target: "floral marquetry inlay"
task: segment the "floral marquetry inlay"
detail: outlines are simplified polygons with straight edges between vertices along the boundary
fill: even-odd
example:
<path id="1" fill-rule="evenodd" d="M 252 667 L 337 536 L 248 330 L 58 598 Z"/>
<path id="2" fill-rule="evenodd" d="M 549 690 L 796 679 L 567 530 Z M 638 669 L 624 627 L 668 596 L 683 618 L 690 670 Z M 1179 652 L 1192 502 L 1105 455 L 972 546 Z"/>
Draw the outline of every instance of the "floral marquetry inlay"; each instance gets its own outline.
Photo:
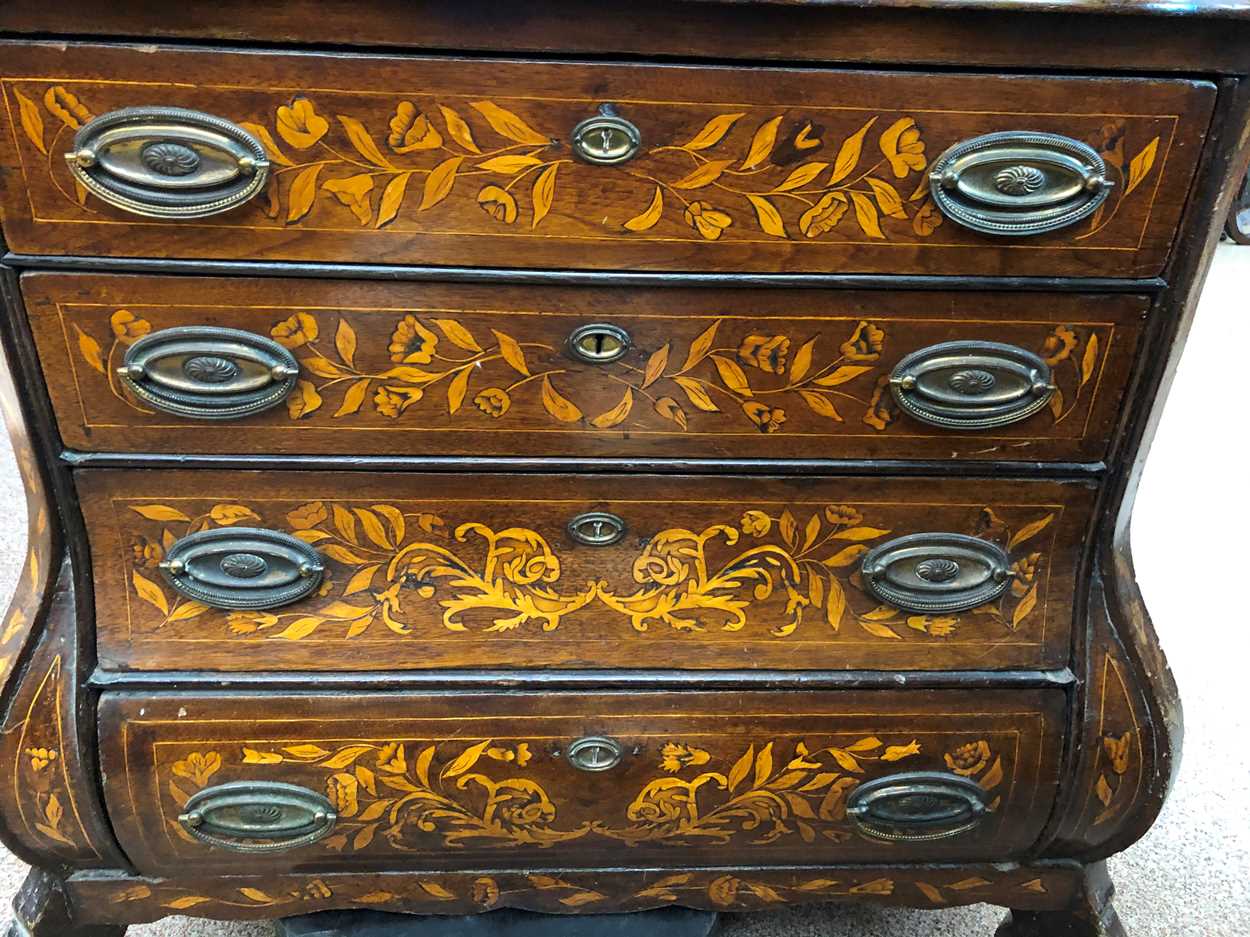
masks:
<path id="1" fill-rule="evenodd" d="M 17 758 L 13 767 L 12 782 L 22 820 L 31 839 L 55 853 L 95 853 L 79 818 L 72 787 L 73 783 L 65 756 L 65 747 L 75 742 L 63 732 L 63 665 L 61 656 L 53 658 L 30 702 L 18 736 Z"/>
<path id="2" fill-rule="evenodd" d="M 1135 801 L 1140 790 L 1145 763 L 1141 733 L 1131 692 L 1124 674 L 1124 664 L 1115 654 L 1108 652 L 1104 658 L 1100 684 L 1100 713 L 1098 729 L 1098 746 L 1094 758 L 1094 782 L 1090 807 L 1092 814 L 1091 826 L 1097 828 L 1105 824 L 1113 825 Z"/>
<path id="3" fill-rule="evenodd" d="M 169 766 L 164 788 L 179 809 L 198 789 L 232 780 L 264 778 L 313 785 L 331 801 L 339 818 L 334 833 L 322 842 L 325 849 L 351 852 L 376 847 L 418 852 L 436 847 L 548 847 L 573 840 L 610 838 L 628 845 L 651 843 L 672 846 L 734 843 L 761 846 L 790 841 L 845 843 L 857 835 L 847 819 L 845 800 L 861 782 L 890 773 L 928 767 L 972 778 L 986 791 L 992 813 L 998 806 L 1005 777 L 1003 760 L 983 737 L 946 753 L 929 751 L 917 738 L 864 736 L 838 745 L 810 745 L 802 739 L 753 742 L 740 751 L 714 753 L 703 747 L 719 740 L 674 740 L 658 744 L 653 774 L 632 797 L 601 806 L 593 819 L 565 819 L 580 810 L 568 792 L 541 781 L 541 765 L 552 758 L 551 744 L 535 740 L 417 741 L 276 744 L 254 742 L 234 751 L 189 751 Z M 187 839 L 175 822 L 170 830 Z M 640 758 L 654 748 L 638 748 Z"/>
<path id="4" fill-rule="evenodd" d="M 367 113 L 359 98 L 312 92 L 271 98 L 272 103 L 222 113 L 262 144 L 271 164 L 270 181 L 257 209 L 276 227 L 319 226 L 329 214 L 367 230 L 437 223 L 448 211 L 477 214 L 486 227 L 544 234 L 556 217 L 600 226 L 604 235 L 620 239 L 839 241 L 859 243 L 928 241 L 944 220 L 929 196 L 927 166 L 954 139 L 930 140 L 928 126 L 933 114 L 866 110 L 744 109 L 618 101 L 620 112 L 665 127 L 663 138 L 649 138 L 638 157 L 615 167 L 588 167 L 573 157 L 564 105 L 538 99 L 397 94 Z M 96 211 L 86 190 L 50 160 L 92 116 L 111 109 L 96 102 L 99 89 L 86 84 L 51 85 L 21 81 L 11 91 L 25 143 L 42 157 L 62 198 L 85 211 Z M 1154 171 L 1162 137 L 1129 140 L 1124 119 L 1106 123 L 1096 144 L 1116 180 L 1111 202 L 1077 237 L 1089 237 L 1104 228 Z M 143 161 L 155 172 L 175 176 L 195 171 L 195 153 L 171 143 L 158 143 L 143 150 Z M 1030 166 L 1004 169 L 994 181 L 1003 192 L 1026 195 L 1039 185 Z M 598 205 L 594 182 L 606 168 L 630 196 Z M 593 114 L 601 102 L 585 101 L 581 118 Z"/>
<path id="5" fill-rule="evenodd" d="M 614 549 L 630 551 L 611 564 L 629 577 L 603 574 L 582 578 L 568 572 L 577 550 L 553 546 L 553 538 L 529 527 L 491 525 L 405 504 L 314 501 L 286 506 L 283 514 L 242 504 L 210 504 L 194 516 L 166 503 L 130 503 L 124 510 L 146 522 L 131 541 L 129 582 L 140 607 L 159 612 L 158 628 L 210 614 L 229 634 L 298 641 L 314 635 L 339 639 L 391 634 L 398 639 L 429 633 L 431 624 L 448 632 L 504 633 L 527 627 L 550 633 L 582 609 L 619 634 L 662 628 L 689 633 L 761 630 L 777 640 L 814 627 L 835 635 L 846 630 L 874 639 L 896 641 L 904 636 L 946 639 L 971 622 L 1010 635 L 1038 613 L 1046 556 L 1039 547 L 1057 515 L 1054 511 L 1037 513 L 1015 525 L 1007 524 L 992 507 L 981 508 L 975 534 L 1004 543 L 1012 560 L 1012 585 L 998 600 L 958 615 L 914 615 L 875 601 L 862 589 L 857 566 L 870 547 L 902 531 L 873 525 L 872 508 L 842 504 L 739 508 L 731 523 L 710 523 L 695 529 L 671 527 Z M 317 594 L 288 608 L 223 614 L 174 593 L 155 572 L 166 551 L 179 537 L 212 527 L 278 526 L 314 547 L 331 567 Z"/>
<path id="6" fill-rule="evenodd" d="M 863 780 L 895 771 L 906 771 L 923 751 L 916 739 L 889 744 L 872 735 L 839 747 L 810 748 L 803 740 L 790 747 L 771 741 L 760 746 L 750 745 L 733 761 L 714 765 L 710 753 L 693 745 L 667 743 L 662 750 L 661 768 L 664 774 L 648 782 L 627 807 L 628 826 L 618 829 L 596 824 L 596 832 L 633 844 L 645 842 L 730 844 L 738 835 L 748 835 L 753 845 L 769 844 L 796 835 L 806 844 L 821 838 L 840 844 L 855 836 L 846 821 L 846 799 Z M 963 776 L 974 777 L 986 792 L 994 792 L 1004 781 L 1002 760 L 993 756 L 988 742 L 983 739 L 969 744 L 985 751 L 986 758 L 972 764 L 961 754 L 968 745 L 944 756 L 946 765 Z"/>
<path id="7" fill-rule="evenodd" d="M 884 433 L 896 426 L 913 433 L 926 428 L 902 416 L 888 388 L 892 363 L 915 346 L 892 347 L 893 334 L 920 321 L 833 320 L 803 324 L 715 318 L 691 340 L 671 339 L 609 364 L 580 367 L 550 335 L 527 337 L 522 323 L 506 318 L 488 326 L 440 311 L 414 310 L 389 317 L 382 341 L 376 321 L 364 315 L 295 311 L 267 324 L 267 334 L 295 354 L 302 374 L 283 411 L 292 424 L 323 418 L 355 425 L 364 421 L 490 429 L 541 426 L 592 433 L 640 431 L 680 434 L 691 432 L 784 434 L 793 431 Z M 1110 339 L 1106 327 L 1065 324 L 1046 328 L 1033 350 L 1051 366 L 1056 388 L 1044 419 L 1058 428 L 1087 400 Z M 148 415 L 153 411 L 127 391 L 115 373 L 127 347 L 154 330 L 150 319 L 123 308 L 109 313 L 107 330 L 73 320 L 69 334 L 85 380 L 95 378 L 129 408 Z M 225 359 L 200 356 L 185 363 L 203 380 L 230 379 L 234 365 Z M 966 371 L 952 376 L 952 387 L 967 393 L 983 393 L 988 372 Z M 605 385 L 612 390 L 607 403 L 602 402 Z"/>

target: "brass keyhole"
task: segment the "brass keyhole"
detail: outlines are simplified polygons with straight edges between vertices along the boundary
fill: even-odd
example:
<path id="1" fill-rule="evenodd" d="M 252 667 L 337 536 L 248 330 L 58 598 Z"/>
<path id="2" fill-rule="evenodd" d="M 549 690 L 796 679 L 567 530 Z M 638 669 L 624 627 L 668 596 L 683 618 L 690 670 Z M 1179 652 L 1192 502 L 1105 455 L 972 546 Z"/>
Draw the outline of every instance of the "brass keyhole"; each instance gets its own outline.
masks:
<path id="1" fill-rule="evenodd" d="M 601 165 L 613 165 L 628 161 L 638 153 L 641 143 L 641 133 L 634 124 L 618 115 L 612 105 L 604 104 L 599 109 L 599 114 L 583 121 L 574 128 L 571 137 L 573 150 L 584 161 Z"/>
<path id="2" fill-rule="evenodd" d="M 586 155 L 605 162 L 616 162 L 631 148 L 631 141 L 627 133 L 619 126 L 600 126 L 594 128 L 592 132 L 584 134 L 580 139 Z"/>
<path id="3" fill-rule="evenodd" d="M 570 351 L 574 357 L 587 363 L 602 364 L 618 360 L 625 355 L 631 344 L 630 336 L 622 329 L 613 325 L 596 323 L 579 327 L 569 337 L 568 344 Z"/>
<path id="4" fill-rule="evenodd" d="M 568 525 L 569 534 L 576 542 L 588 546 L 607 546 L 617 543 L 625 535 L 626 529 L 624 521 L 616 515 L 605 512 L 588 512 L 572 519 Z"/>
<path id="5" fill-rule="evenodd" d="M 623 754 L 621 746 L 615 740 L 604 737 L 587 737 L 578 740 L 570 745 L 567 754 L 568 759 L 573 766 L 581 770 L 592 772 L 606 771 L 620 763 Z"/>

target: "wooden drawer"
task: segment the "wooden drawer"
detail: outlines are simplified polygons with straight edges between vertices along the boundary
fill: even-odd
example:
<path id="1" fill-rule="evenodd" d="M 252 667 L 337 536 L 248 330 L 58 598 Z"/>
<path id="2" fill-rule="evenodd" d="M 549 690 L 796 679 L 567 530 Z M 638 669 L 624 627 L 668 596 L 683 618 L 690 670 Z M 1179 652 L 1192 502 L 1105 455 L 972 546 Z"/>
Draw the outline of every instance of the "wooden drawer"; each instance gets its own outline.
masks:
<path id="1" fill-rule="evenodd" d="M 1089 461 L 1102 459 L 1120 410 L 1149 299 L 1134 295 L 666 289 L 608 289 L 286 280 L 31 274 L 23 278 L 24 293 L 63 439 L 75 449 L 180 453 L 231 453 L 828 458 L 911 458 Z M 289 349 L 302 373 L 266 411 L 239 419 L 207 420 L 160 412 L 129 390 L 116 372 L 134 343 L 189 325 L 243 330 Z M 949 341 L 992 341 L 1022 348 L 1045 361 L 1056 390 L 1044 406 L 1022 419 L 990 429 L 933 425 L 899 407 L 886 382 L 903 357 Z M 624 357 L 607 364 L 579 362 L 567 347 L 576 330 L 597 323 L 622 327 L 631 343 Z"/>
<path id="2" fill-rule="evenodd" d="M 782 68 L 727 68 L 257 52 L 21 43 L 5 45 L 3 89 L 10 127 L 0 150 L 6 239 L 11 250 L 27 253 L 718 271 L 869 272 L 939 274 L 1152 276 L 1161 272 L 1197 162 L 1215 95 L 1211 83 L 1167 80 L 864 72 Z M 63 156 L 86 119 L 138 105 L 189 108 L 232 121 L 265 146 L 272 179 L 251 202 L 211 218 L 148 219 L 106 205 L 74 179 Z M 1113 189 L 1098 214 L 1053 233 L 1016 238 L 978 234 L 942 217 L 927 193 L 926 168 L 956 143 L 1002 131 L 1047 132 L 1077 140 L 1101 154 Z M 603 105 L 613 105 L 642 135 L 639 156 L 619 165 L 593 165 L 575 158 L 569 145 L 574 128 Z M 164 173 L 197 172 L 194 154 Z"/>
<path id="3" fill-rule="evenodd" d="M 581 476 L 87 470 L 77 476 L 94 566 L 99 661 L 106 668 L 145 670 L 370 670 L 452 668 L 876 669 L 895 670 L 1044 668 L 1066 664 L 1080 556 L 1094 491 L 1087 484 L 966 479 L 605 477 Z M 326 576 L 307 598 L 267 611 L 216 611 L 176 593 L 158 566 L 174 543 L 193 532 L 231 527 L 263 528 L 297 536 L 319 552 Z M 905 535 L 928 531 L 971 535 L 1000 546 L 1017 576 L 1002 597 L 957 615 L 904 613 L 868 594 L 858 570 L 866 551 Z M 569 522 L 593 512 L 608 512 L 624 521 L 624 537 L 611 545 L 589 546 L 574 541 Z"/>
<path id="4" fill-rule="evenodd" d="M 673 869 L 724 861 L 728 849 L 743 866 L 956 858 L 1005 861 L 1023 853 L 1036 838 L 1054 803 L 1065 716 L 1062 691 L 1015 691 L 591 693 L 272 695 L 104 694 L 99 715 L 105 798 L 120 844 L 141 873 L 235 868 L 240 861 L 274 867 L 550 868 L 634 865 Z M 210 818 L 218 786 L 252 781 L 243 799 L 264 797 L 267 783 L 296 785 L 338 815 L 332 829 L 315 843 L 246 856 L 192 838 L 177 818 L 195 812 Z M 989 809 L 971 831 L 927 842 L 886 842 L 860 831 L 849 815 L 877 783 L 915 783 L 915 772 L 940 772 L 937 784 L 965 787 Z M 614 766 L 595 771 L 573 767 L 584 739 L 597 739 L 593 764 Z M 571 908 L 588 898 L 573 891 L 565 903 Z"/>

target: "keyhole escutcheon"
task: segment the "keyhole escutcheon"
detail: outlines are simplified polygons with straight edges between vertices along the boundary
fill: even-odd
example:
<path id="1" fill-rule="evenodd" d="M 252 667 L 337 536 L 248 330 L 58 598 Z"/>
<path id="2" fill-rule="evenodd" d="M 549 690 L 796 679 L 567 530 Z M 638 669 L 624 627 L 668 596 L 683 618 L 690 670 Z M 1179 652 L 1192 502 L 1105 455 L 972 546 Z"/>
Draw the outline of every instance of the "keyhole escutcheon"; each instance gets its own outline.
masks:
<path id="1" fill-rule="evenodd" d="M 607 737 L 586 737 L 576 741 L 569 746 L 567 756 L 571 764 L 580 770 L 592 772 L 606 771 L 618 765 L 622 759 L 623 752 L 619 743 Z"/>
<path id="2" fill-rule="evenodd" d="M 613 165 L 626 162 L 638 154 L 641 144 L 641 134 L 637 126 L 619 115 L 611 104 L 604 104 L 599 107 L 599 113 L 579 123 L 573 130 L 571 136 L 572 147 L 577 156 L 586 162 L 599 165 Z"/>
<path id="3" fill-rule="evenodd" d="M 572 332 L 568 340 L 568 348 L 573 357 L 584 362 L 594 364 L 604 364 L 618 360 L 625 355 L 631 346 L 630 336 L 625 330 L 614 325 L 602 323 L 593 323 L 579 327 Z"/>
<path id="4" fill-rule="evenodd" d="M 626 532 L 625 522 L 618 516 L 605 512 L 588 512 L 573 518 L 568 525 L 569 534 L 577 542 L 586 546 L 609 546 L 620 541 Z"/>

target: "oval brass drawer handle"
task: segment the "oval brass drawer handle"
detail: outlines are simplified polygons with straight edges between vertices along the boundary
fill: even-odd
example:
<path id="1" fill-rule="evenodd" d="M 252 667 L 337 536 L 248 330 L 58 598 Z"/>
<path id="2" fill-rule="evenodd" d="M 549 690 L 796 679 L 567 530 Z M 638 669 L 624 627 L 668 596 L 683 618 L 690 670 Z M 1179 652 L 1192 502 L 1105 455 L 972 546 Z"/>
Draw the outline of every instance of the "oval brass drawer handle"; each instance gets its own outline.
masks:
<path id="1" fill-rule="evenodd" d="M 863 556 L 861 575 L 865 589 L 875 598 L 904 610 L 927 614 L 967 611 L 995 599 L 1005 591 L 1012 578 L 1010 558 L 1002 548 L 991 542 L 963 534 L 934 532 L 906 535 L 880 544 Z"/>
<path id="2" fill-rule="evenodd" d="M 860 833 L 871 838 L 894 842 L 924 842 L 952 838 L 969 832 L 977 826 L 988 812 L 984 790 L 974 781 L 959 775 L 941 772 L 913 772 L 886 776 L 857 786 L 847 799 L 847 816 Z"/>
<path id="3" fill-rule="evenodd" d="M 334 827 L 337 817 L 332 805 L 322 794 L 299 786 L 274 782 L 238 781 L 215 786 L 198 791 L 188 799 L 178 819 L 181 826 L 194 838 L 214 847 L 245 853 L 264 853 L 291 849 L 310 844 L 322 838 Z"/>
<path id="4" fill-rule="evenodd" d="M 1093 214 L 1106 199 L 1112 186 L 1103 159 L 1093 148 L 1080 141 L 1052 133 L 1025 131 L 992 133 L 958 143 L 941 154 L 930 168 L 930 187 L 936 206 L 951 220 L 981 234 L 1008 236 L 1032 236 L 1070 226 Z"/>
<path id="5" fill-rule="evenodd" d="M 171 545 L 159 567 L 170 585 L 182 595 L 215 608 L 259 610 L 283 606 L 307 596 L 317 587 L 325 570 L 320 555 L 311 546 L 288 534 L 259 528 L 229 527 L 204 530 L 180 538 Z"/>
<path id="6" fill-rule="evenodd" d="M 1045 407 L 1056 390 L 1049 366 L 1036 354 L 1016 346 L 992 342 L 954 341 L 923 348 L 904 357 L 890 374 L 891 393 L 900 408 L 922 423 L 950 429 L 981 430 L 1003 426 L 1028 418 Z"/>
<path id="7" fill-rule="evenodd" d="M 160 218 L 199 218 L 227 211 L 255 196 L 265 185 L 270 166 L 264 146 L 240 126 L 210 114 L 174 107 L 135 107 L 105 113 L 82 126 L 74 137 L 73 150 L 65 155 L 72 175 L 87 189 L 112 206 L 140 216 Z"/>
<path id="8" fill-rule="evenodd" d="M 216 420 L 236 419 L 259 413 L 283 402 L 295 386 L 299 364 L 287 349 L 271 339 L 247 331 L 205 326 L 190 326 L 160 330 L 141 337 L 128 348 L 118 372 L 123 384 L 135 397 L 161 411 L 182 417 Z"/>

